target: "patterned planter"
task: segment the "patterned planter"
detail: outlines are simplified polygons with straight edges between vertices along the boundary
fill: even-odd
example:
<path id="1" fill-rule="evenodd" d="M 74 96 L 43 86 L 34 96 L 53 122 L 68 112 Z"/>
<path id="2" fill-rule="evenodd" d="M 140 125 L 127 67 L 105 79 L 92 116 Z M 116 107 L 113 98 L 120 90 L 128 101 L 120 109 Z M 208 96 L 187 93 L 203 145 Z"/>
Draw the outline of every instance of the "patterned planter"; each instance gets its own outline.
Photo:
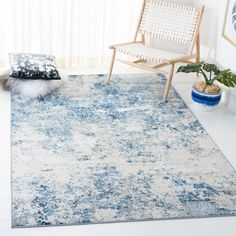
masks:
<path id="1" fill-rule="evenodd" d="M 222 90 L 219 91 L 221 92 L 214 94 L 207 94 L 203 92 L 201 92 L 196 89 L 196 85 L 194 84 L 192 88 L 192 99 L 193 101 L 206 107 L 213 107 L 219 104 L 220 101 L 222 96 Z"/>

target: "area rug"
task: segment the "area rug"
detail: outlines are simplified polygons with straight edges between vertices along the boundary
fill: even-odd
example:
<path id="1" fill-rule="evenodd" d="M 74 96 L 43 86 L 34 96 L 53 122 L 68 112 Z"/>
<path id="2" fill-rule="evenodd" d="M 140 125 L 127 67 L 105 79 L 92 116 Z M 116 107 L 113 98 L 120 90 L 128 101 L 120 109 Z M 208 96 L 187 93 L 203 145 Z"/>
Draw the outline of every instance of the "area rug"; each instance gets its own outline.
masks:
<path id="1" fill-rule="evenodd" d="M 236 214 L 236 175 L 235 171 L 174 89 L 170 90 L 170 98 L 168 103 L 163 103 L 163 96 L 165 85 L 165 77 L 153 74 L 147 75 L 115 75 L 111 86 L 106 86 L 104 82 L 106 77 L 102 75 L 97 75 L 70 77 L 67 83 L 57 91 L 41 100 L 29 101 L 23 101 L 16 96 L 12 96 L 12 227 L 29 227 L 51 225 L 67 225 L 95 223 L 140 221 L 162 219 L 170 219 L 223 216 L 231 216 Z"/>

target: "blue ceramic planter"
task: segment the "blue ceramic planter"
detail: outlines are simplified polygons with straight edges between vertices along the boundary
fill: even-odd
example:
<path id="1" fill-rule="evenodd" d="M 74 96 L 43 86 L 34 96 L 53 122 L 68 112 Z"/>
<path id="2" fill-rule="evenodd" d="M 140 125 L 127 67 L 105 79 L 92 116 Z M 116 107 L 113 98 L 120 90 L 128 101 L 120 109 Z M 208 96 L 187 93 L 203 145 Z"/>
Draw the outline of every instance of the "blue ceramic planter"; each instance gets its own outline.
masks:
<path id="1" fill-rule="evenodd" d="M 195 85 L 193 85 L 192 90 L 192 100 L 197 103 L 201 104 L 205 106 L 212 107 L 218 105 L 221 99 L 222 95 L 222 90 L 219 91 L 221 92 L 214 94 L 207 94 L 203 92 L 201 92 L 197 90 Z"/>

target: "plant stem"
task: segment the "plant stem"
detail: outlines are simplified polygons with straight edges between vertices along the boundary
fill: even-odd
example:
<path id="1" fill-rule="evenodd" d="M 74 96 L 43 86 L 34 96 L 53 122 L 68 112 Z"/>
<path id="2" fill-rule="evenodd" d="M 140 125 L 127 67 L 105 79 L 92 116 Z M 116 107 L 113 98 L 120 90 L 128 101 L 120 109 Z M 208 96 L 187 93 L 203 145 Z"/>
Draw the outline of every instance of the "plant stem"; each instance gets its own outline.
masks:
<path id="1" fill-rule="evenodd" d="M 210 80 L 206 81 L 206 84 L 210 86 L 211 85 L 212 85 L 214 81 L 213 80 Z"/>
<path id="2" fill-rule="evenodd" d="M 201 68 L 200 70 L 201 72 L 204 77 L 205 81 L 207 82 L 209 80 L 207 76 Z"/>

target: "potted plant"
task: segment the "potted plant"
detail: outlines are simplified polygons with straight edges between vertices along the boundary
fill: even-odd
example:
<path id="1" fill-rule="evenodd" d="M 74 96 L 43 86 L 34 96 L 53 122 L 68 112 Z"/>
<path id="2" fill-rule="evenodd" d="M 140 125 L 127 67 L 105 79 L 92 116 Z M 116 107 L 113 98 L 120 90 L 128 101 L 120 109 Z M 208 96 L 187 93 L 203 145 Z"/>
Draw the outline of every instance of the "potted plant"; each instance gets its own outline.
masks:
<path id="1" fill-rule="evenodd" d="M 218 105 L 221 99 L 222 93 L 222 89 L 215 83 L 216 81 L 230 88 L 236 87 L 236 75 L 229 70 L 231 69 L 221 70 L 214 64 L 210 64 L 205 62 L 201 62 L 197 63 L 192 63 L 185 66 L 181 66 L 177 71 L 178 72 L 189 73 L 196 73 L 202 75 L 205 81 L 201 81 L 194 84 L 192 88 L 192 97 L 193 101 L 201 104 L 205 106 L 210 106 L 212 107 Z"/>

